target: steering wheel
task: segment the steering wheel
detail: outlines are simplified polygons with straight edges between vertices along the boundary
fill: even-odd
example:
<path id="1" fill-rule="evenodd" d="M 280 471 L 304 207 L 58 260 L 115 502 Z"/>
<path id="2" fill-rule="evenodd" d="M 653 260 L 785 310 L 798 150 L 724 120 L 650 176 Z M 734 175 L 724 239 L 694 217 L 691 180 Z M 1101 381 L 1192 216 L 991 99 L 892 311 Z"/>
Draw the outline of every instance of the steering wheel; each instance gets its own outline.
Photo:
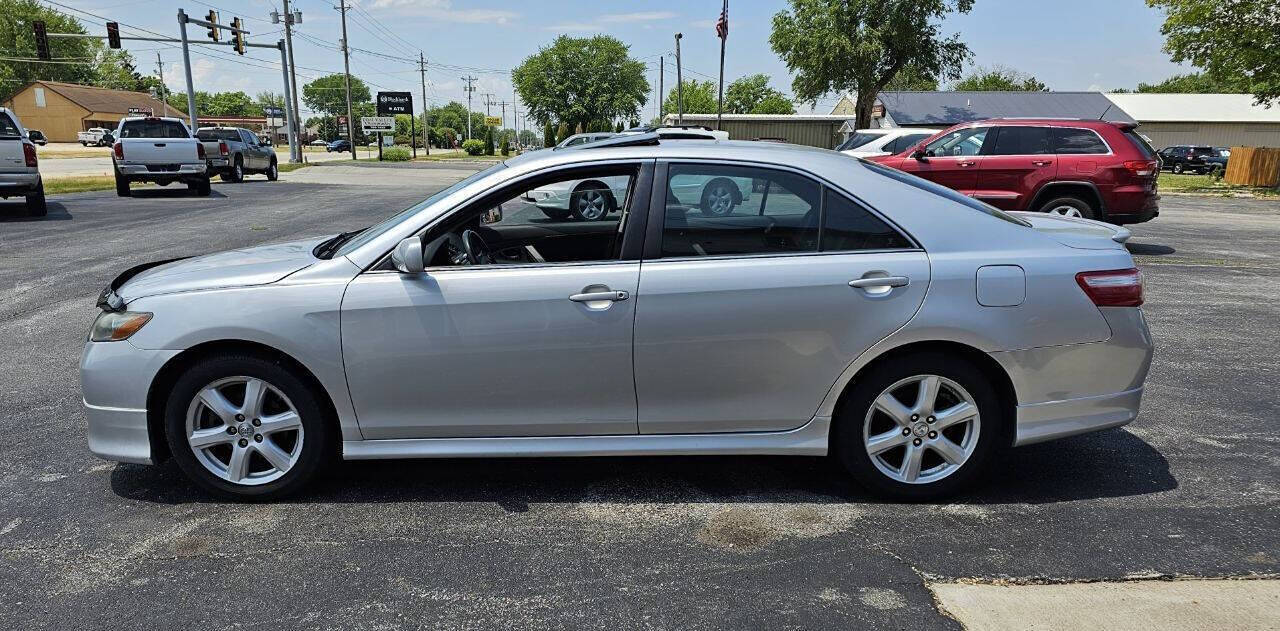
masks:
<path id="1" fill-rule="evenodd" d="M 462 232 L 461 237 L 462 244 L 468 261 L 471 265 L 482 265 L 494 263 L 494 259 L 487 245 L 479 234 L 475 230 L 467 229 Z"/>

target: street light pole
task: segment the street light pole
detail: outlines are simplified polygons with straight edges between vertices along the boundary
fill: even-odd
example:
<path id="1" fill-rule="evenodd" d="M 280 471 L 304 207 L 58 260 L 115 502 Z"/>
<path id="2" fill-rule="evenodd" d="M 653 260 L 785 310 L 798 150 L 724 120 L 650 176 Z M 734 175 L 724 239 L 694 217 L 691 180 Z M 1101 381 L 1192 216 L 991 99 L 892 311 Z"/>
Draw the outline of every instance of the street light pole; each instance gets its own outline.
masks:
<path id="1" fill-rule="evenodd" d="M 680 41 L 682 37 L 682 33 L 675 33 L 675 49 L 677 69 L 677 125 L 683 125 L 683 108 L 682 89 L 683 87 L 681 57 Z"/>
<path id="2" fill-rule="evenodd" d="M 344 79 L 346 99 L 348 140 L 353 161 L 357 159 L 356 146 L 354 140 L 354 122 L 350 90 L 349 51 L 346 17 L 346 9 L 345 0 L 340 0 L 340 7 L 342 31 L 342 50 L 344 57 Z"/>
<path id="3" fill-rule="evenodd" d="M 183 9 L 178 9 L 178 19 L 180 26 L 180 31 L 184 63 L 190 127 L 194 131 L 197 127 L 197 123 L 196 104 L 194 92 L 187 33 L 187 17 Z"/>
<path id="4" fill-rule="evenodd" d="M 294 137 L 300 137 L 301 130 L 298 113 L 299 109 L 298 104 L 297 83 L 291 33 L 294 14 L 290 11 L 289 0 L 283 0 L 285 36 L 290 78 L 289 83 L 292 92 L 285 94 L 286 98 L 290 98 L 295 113 L 292 124 L 298 127 L 294 131 Z M 302 162 L 302 150 L 300 144 L 295 147 L 291 147 L 291 155 L 290 162 Z"/>

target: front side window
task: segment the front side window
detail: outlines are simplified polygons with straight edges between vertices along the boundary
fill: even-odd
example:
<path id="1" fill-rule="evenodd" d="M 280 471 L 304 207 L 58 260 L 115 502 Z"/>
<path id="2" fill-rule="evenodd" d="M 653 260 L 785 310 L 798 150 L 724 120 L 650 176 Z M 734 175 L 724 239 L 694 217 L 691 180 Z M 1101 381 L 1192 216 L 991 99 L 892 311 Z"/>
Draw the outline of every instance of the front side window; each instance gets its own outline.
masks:
<path id="1" fill-rule="evenodd" d="M 855 149 L 883 137 L 886 133 L 876 132 L 854 132 L 835 150 L 842 151 Z"/>
<path id="2" fill-rule="evenodd" d="M 1088 129 L 1072 128 L 1054 128 L 1055 144 L 1055 153 L 1062 154 L 1107 154 L 1109 149 L 1096 132 Z"/>
<path id="3" fill-rule="evenodd" d="M 999 129 L 990 155 L 1040 155 L 1053 153 L 1050 130 L 1043 127 L 1021 126 L 1006 126 Z"/>
<path id="4" fill-rule="evenodd" d="M 670 167 L 666 184 L 666 206 L 661 247 L 662 257 L 678 257 L 753 254 L 775 254 L 817 251 L 821 187 L 817 182 L 787 171 L 730 165 L 676 164 Z"/>
<path id="5" fill-rule="evenodd" d="M 260 144 L 259 138 L 252 132 L 247 130 L 241 130 L 245 138 L 246 143 L 252 146 L 256 146 Z"/>
<path id="6" fill-rule="evenodd" d="M 895 155 L 913 147 L 921 141 L 933 135 L 932 133 L 922 133 L 918 134 L 911 134 L 905 135 L 893 141 L 886 150 Z"/>
<path id="7" fill-rule="evenodd" d="M 926 156 L 934 157 L 957 156 L 975 156 L 980 154 L 990 127 L 973 127 L 958 130 L 948 133 L 928 144 L 925 149 Z"/>
<path id="8" fill-rule="evenodd" d="M 866 209 L 845 197 L 827 188 L 825 194 L 823 212 L 824 220 L 821 241 L 821 251 L 849 251 L 883 249 L 901 249 L 913 247 L 909 241 L 885 222 Z"/>
<path id="9" fill-rule="evenodd" d="M 169 138 L 178 139 L 190 137 L 186 127 L 181 122 L 161 120 L 136 120 L 124 122 L 121 131 L 121 138 Z"/>

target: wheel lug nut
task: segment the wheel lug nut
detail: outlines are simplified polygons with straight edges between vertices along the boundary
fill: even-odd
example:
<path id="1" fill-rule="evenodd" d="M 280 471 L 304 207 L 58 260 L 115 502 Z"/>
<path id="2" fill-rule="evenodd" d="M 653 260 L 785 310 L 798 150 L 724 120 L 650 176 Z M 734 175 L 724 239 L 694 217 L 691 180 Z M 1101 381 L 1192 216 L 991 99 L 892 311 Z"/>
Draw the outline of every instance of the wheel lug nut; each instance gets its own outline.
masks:
<path id="1" fill-rule="evenodd" d="M 936 431 L 930 431 L 927 436 L 931 439 L 936 439 L 938 435 Z"/>
<path id="2" fill-rule="evenodd" d="M 263 436 L 260 434 L 255 434 L 254 438 L 255 442 L 257 442 L 261 443 L 263 440 Z"/>
<path id="3" fill-rule="evenodd" d="M 257 418 L 256 418 L 252 420 L 252 425 L 256 426 L 260 426 L 261 424 L 261 420 Z"/>
<path id="4" fill-rule="evenodd" d="M 235 416 L 235 420 L 239 422 L 241 422 L 245 420 L 245 416 L 242 414 L 236 414 Z"/>
<path id="5" fill-rule="evenodd" d="M 237 430 L 234 426 L 233 426 L 228 426 L 226 430 L 228 434 L 235 435 Z"/>
<path id="6" fill-rule="evenodd" d="M 248 443 L 247 439 L 239 439 L 238 444 L 241 447 L 246 447 Z"/>
<path id="7" fill-rule="evenodd" d="M 931 416 L 927 417 L 926 422 L 931 424 L 936 422 L 936 418 L 934 416 Z"/>
<path id="8" fill-rule="evenodd" d="M 907 436 L 911 434 L 911 429 L 907 428 L 903 428 L 903 436 Z"/>
<path id="9" fill-rule="evenodd" d="M 914 421 L 920 420 L 919 419 L 919 415 L 917 414 L 912 414 L 911 416 L 911 420 Z"/>
<path id="10" fill-rule="evenodd" d="M 917 438 L 913 440 L 913 445 L 915 446 L 919 446 L 922 444 L 922 440 L 918 438 Z"/>

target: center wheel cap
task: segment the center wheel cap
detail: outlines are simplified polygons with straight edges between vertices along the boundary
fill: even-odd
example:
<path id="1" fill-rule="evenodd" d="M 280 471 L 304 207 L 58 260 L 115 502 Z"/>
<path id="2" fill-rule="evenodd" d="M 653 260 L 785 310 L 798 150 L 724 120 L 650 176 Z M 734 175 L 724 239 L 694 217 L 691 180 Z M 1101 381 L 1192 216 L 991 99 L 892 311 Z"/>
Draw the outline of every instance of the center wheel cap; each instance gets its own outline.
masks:
<path id="1" fill-rule="evenodd" d="M 912 429 L 913 433 L 916 437 L 922 437 L 926 436 L 928 432 L 928 428 L 926 423 L 920 422 L 914 425 Z"/>
<path id="2" fill-rule="evenodd" d="M 246 437 L 251 436 L 254 432 L 254 428 L 248 423 L 242 423 L 238 425 L 237 431 L 240 435 Z"/>

